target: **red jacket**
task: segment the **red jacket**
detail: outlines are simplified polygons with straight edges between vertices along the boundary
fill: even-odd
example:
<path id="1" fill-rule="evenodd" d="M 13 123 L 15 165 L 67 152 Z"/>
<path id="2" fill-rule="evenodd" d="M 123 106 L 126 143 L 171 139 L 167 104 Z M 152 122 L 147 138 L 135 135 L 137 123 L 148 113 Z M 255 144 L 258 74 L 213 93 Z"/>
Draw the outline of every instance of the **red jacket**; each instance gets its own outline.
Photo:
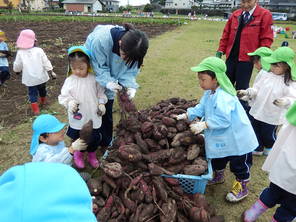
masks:
<path id="1" fill-rule="evenodd" d="M 240 42 L 239 61 L 251 61 L 247 53 L 255 51 L 258 48 L 263 46 L 270 47 L 273 42 L 273 32 L 271 28 L 272 22 L 272 16 L 269 10 L 263 8 L 257 5 L 252 15 L 252 20 L 242 29 Z M 237 30 L 239 25 L 239 21 L 242 13 L 242 9 L 237 9 L 239 10 L 234 11 L 224 28 L 222 37 L 221 37 L 218 51 L 222 52 L 228 57 L 233 46 Z"/>

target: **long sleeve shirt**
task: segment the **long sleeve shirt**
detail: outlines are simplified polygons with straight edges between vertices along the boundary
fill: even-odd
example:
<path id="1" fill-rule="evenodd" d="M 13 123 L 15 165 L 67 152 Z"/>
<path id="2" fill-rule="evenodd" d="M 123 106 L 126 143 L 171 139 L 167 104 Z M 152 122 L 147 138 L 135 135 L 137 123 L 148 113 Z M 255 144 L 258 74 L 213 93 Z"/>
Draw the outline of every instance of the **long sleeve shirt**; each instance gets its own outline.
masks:
<path id="1" fill-rule="evenodd" d="M 45 53 L 41 48 L 37 47 L 32 47 L 34 48 L 26 49 L 18 49 L 17 54 L 14 62 L 13 67 L 14 72 L 22 72 L 22 83 L 27 86 L 34 86 L 39 85 L 48 81 L 49 79 L 48 71 L 52 70 L 53 68 L 51 63 Z"/>
<path id="2" fill-rule="evenodd" d="M 219 87 L 213 94 L 211 90 L 206 90 L 199 103 L 194 107 L 186 109 L 189 120 L 193 120 L 198 117 L 201 118 L 203 117 L 208 127 L 208 128 L 204 130 L 206 155 L 209 158 L 221 158 L 229 156 L 233 156 L 242 155 L 253 151 L 258 146 L 258 142 L 256 136 L 249 120 L 244 110 L 237 97 L 229 94 Z"/>
<path id="3" fill-rule="evenodd" d="M 8 67 L 9 65 L 7 57 L 6 58 L 5 53 L 3 57 L 1 54 L 0 59 L 0 67 L 3 66 Z M 2 41 L 1 43 L 0 41 L 0 51 L 9 51 L 9 49 L 6 43 Z"/>
<path id="4" fill-rule="evenodd" d="M 65 147 L 65 143 L 64 142 L 60 142 L 55 146 L 50 145 L 43 143 L 41 143 L 38 147 L 36 152 L 33 156 L 32 162 L 53 162 L 62 163 L 70 165 L 72 160 L 72 156 L 69 152 L 67 147 Z"/>
<path id="5" fill-rule="evenodd" d="M 92 55 L 91 60 L 91 64 L 93 69 L 96 76 L 96 80 L 100 83 L 101 86 L 106 87 L 107 82 L 117 82 L 125 87 L 130 88 L 138 88 L 138 84 L 137 84 L 135 79 L 139 71 L 136 63 L 133 67 L 129 68 L 126 63 L 117 53 L 113 52 L 114 42 L 111 33 L 111 29 L 117 27 L 112 25 L 98 25 L 93 32 L 89 34 L 85 43 L 85 47 L 90 50 Z M 115 94 L 111 91 L 107 89 L 106 92 L 108 99 L 114 99 Z"/>
<path id="6" fill-rule="evenodd" d="M 60 104 L 64 106 L 68 109 L 68 105 L 71 100 L 75 100 L 79 105 L 79 111 L 82 115 L 82 119 L 78 120 L 73 118 L 73 115 L 69 109 L 68 112 L 68 118 L 70 127 L 74 129 L 80 130 L 84 124 L 88 122 L 91 119 L 93 122 L 93 128 L 96 129 L 100 128 L 102 121 L 102 117 L 97 115 L 98 108 L 98 104 L 107 104 L 107 98 L 105 94 L 105 90 L 100 84 L 96 82 L 94 74 L 88 74 L 88 76 L 84 78 L 79 77 L 73 74 L 72 73 L 65 81 L 63 85 L 61 90 L 61 94 L 57 97 Z"/>
<path id="7" fill-rule="evenodd" d="M 249 103 L 251 107 L 249 113 L 256 119 L 263 122 L 274 125 L 279 125 L 283 124 L 284 120 L 284 116 L 286 112 L 288 107 L 286 108 L 279 107 L 273 104 L 273 101 L 280 98 L 284 98 L 289 100 L 291 105 L 293 104 L 296 99 L 296 82 L 289 82 L 288 86 L 284 82 L 284 75 L 276 75 L 270 72 L 265 71 L 261 70 L 258 74 L 254 83 L 253 87 L 248 89 L 251 94 L 251 99 Z"/>

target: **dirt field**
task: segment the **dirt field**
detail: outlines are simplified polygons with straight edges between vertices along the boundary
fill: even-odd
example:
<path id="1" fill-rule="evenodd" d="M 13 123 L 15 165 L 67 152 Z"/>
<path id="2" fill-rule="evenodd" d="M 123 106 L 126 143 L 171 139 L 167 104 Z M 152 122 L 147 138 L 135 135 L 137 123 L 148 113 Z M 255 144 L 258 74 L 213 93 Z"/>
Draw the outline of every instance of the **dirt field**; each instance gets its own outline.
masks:
<path id="1" fill-rule="evenodd" d="M 49 81 L 47 87 L 49 100 L 56 100 L 57 96 L 60 92 L 61 86 L 65 78 L 65 74 L 67 69 L 67 62 L 66 51 L 69 46 L 80 44 L 83 44 L 87 36 L 98 23 L 86 22 L 8 22 L 1 23 L 1 27 L 6 33 L 9 39 L 8 43 L 14 53 L 16 53 L 15 42 L 21 29 L 29 28 L 35 31 L 39 46 L 44 49 L 45 52 L 54 66 L 54 70 L 58 75 L 58 79 Z M 0 127 L 15 126 L 15 125 L 24 121 L 32 114 L 28 104 L 27 90 L 25 86 L 21 84 L 21 76 L 18 76 L 11 72 L 11 79 L 6 82 L 6 86 L 0 87 L 0 105 L 1 109 L 0 116 Z M 137 28 L 147 33 L 150 38 L 177 27 L 174 25 L 147 24 L 145 25 L 136 25 Z M 11 64 L 15 58 L 10 58 L 10 62 Z"/>

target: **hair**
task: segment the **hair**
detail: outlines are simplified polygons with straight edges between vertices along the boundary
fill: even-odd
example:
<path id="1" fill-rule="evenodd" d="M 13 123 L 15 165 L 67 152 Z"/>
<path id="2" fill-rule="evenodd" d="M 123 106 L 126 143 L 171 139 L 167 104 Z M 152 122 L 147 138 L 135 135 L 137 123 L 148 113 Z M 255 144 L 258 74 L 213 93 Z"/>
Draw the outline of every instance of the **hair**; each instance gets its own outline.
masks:
<path id="1" fill-rule="evenodd" d="M 44 133 L 40 134 L 40 136 L 46 139 L 48 137 L 49 133 Z M 43 143 L 40 139 L 39 142 L 40 144 Z"/>
<path id="2" fill-rule="evenodd" d="M 121 44 L 120 49 L 125 53 L 126 57 L 126 63 L 129 67 L 129 68 L 133 67 L 136 62 L 138 62 L 138 68 L 142 67 L 143 61 L 143 60 L 147 52 L 149 45 L 149 41 L 147 35 L 143 32 L 134 28 L 131 24 L 124 24 L 124 29 L 125 27 L 126 32 L 121 38 Z"/>
<path id="3" fill-rule="evenodd" d="M 68 55 L 68 59 L 69 63 L 70 64 L 75 61 L 80 61 L 84 62 L 88 64 L 88 67 L 90 67 L 90 60 L 88 56 L 82 52 L 81 51 L 78 51 L 74 52 Z"/>
<path id="4" fill-rule="evenodd" d="M 251 63 L 255 64 L 257 62 L 261 60 L 261 57 L 257 55 L 253 55 L 255 56 L 250 56 L 250 59 Z"/>
<path id="5" fill-rule="evenodd" d="M 204 70 L 206 71 L 198 72 L 198 74 L 204 74 L 209 75 L 212 79 L 216 79 L 216 75 L 215 72 L 208 70 Z"/>
<path id="6" fill-rule="evenodd" d="M 270 65 L 274 65 L 279 64 L 283 66 L 284 66 L 285 71 L 284 76 L 284 83 L 288 86 L 290 81 L 294 81 L 292 79 L 291 70 L 290 66 L 285 62 L 279 62 L 277 63 L 273 63 Z"/>

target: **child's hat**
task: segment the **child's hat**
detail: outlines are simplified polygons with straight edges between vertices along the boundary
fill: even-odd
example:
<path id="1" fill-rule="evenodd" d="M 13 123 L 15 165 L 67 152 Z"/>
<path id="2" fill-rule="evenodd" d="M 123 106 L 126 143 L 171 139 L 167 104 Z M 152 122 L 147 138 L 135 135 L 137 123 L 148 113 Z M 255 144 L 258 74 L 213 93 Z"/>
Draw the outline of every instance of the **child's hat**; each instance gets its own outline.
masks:
<path id="1" fill-rule="evenodd" d="M 75 52 L 81 52 L 85 54 L 89 59 L 90 61 L 91 59 L 91 54 L 90 50 L 88 50 L 85 46 L 79 45 L 81 46 L 73 46 L 68 49 L 68 55 L 69 55 Z M 68 76 L 72 74 L 72 71 L 70 67 L 70 65 L 69 63 L 68 70 Z M 88 70 L 89 74 L 90 73 L 93 71 L 91 67 Z"/>
<path id="2" fill-rule="evenodd" d="M 97 221 L 91 207 L 92 199 L 86 184 L 76 170 L 66 164 L 43 162 L 31 162 L 23 165 L 15 166 L 9 169 L 0 176 L 0 207 L 1 205 L 0 215 L 1 221 L 12 222 L 78 222 L 82 221 L 93 222 Z M 69 184 L 71 187 L 69 190 Z"/>
<path id="3" fill-rule="evenodd" d="M 42 114 L 35 119 L 32 126 L 33 132 L 30 149 L 30 154 L 33 155 L 35 154 L 39 145 L 39 136 L 44 133 L 54 133 L 58 132 L 64 128 L 66 124 L 65 123 L 61 123 L 55 116 L 48 114 Z"/>
<path id="4" fill-rule="evenodd" d="M 296 126 L 296 101 L 288 110 L 286 114 L 286 118 L 290 124 Z"/>
<path id="5" fill-rule="evenodd" d="M 30 29 L 26 29 L 21 31 L 16 43 L 17 47 L 23 49 L 28 49 L 33 47 L 36 40 L 35 35 L 35 33 Z"/>
<path id="6" fill-rule="evenodd" d="M 3 40 L 6 41 L 7 39 L 6 35 L 4 31 L 0 30 L 0 37 L 3 37 Z"/>
<path id="7" fill-rule="evenodd" d="M 263 60 L 270 64 L 281 62 L 285 62 L 290 66 L 291 72 L 292 80 L 296 81 L 296 65 L 294 61 L 295 55 L 294 51 L 291 48 L 287 47 L 280 47 L 273 51 L 272 55 L 268 57 L 264 57 Z"/>
<path id="8" fill-rule="evenodd" d="M 192 67 L 191 70 L 195 72 L 201 72 L 209 70 L 210 71 L 214 72 L 216 75 L 217 80 L 221 88 L 227 92 L 228 93 L 235 96 L 236 95 L 236 91 L 226 74 L 226 67 L 225 63 L 222 59 L 215 57 L 209 57 L 202 60 L 202 62 L 200 64 L 195 67 Z"/>
<path id="9" fill-rule="evenodd" d="M 257 49 L 253 52 L 249 53 L 246 53 L 250 56 L 259 56 L 260 58 L 267 57 L 272 55 L 272 50 L 270 48 L 266 47 L 261 47 Z M 260 60 L 262 68 L 267 71 L 271 70 L 270 69 L 270 64 L 265 61 L 265 60 L 262 59 Z"/>

